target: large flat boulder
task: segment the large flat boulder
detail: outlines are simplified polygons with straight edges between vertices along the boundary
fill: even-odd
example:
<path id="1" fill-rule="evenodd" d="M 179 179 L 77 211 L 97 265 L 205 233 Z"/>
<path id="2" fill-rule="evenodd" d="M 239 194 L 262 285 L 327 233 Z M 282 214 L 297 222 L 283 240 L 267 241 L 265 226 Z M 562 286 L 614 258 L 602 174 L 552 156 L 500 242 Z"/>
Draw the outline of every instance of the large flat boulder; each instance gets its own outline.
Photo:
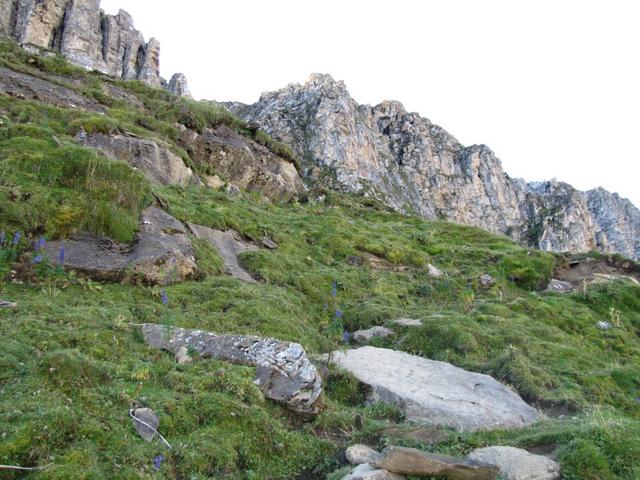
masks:
<path id="1" fill-rule="evenodd" d="M 196 238 L 208 241 L 219 253 L 224 263 L 225 273 L 247 283 L 258 283 L 241 265 L 238 259 L 238 255 L 244 252 L 251 251 L 255 251 L 259 249 L 256 245 L 243 240 L 241 236 L 234 230 L 223 231 L 214 229 L 196 224 L 188 223 L 189 228 Z"/>
<path id="2" fill-rule="evenodd" d="M 506 480 L 557 480 L 560 476 L 560 467 L 558 463 L 548 457 L 532 454 L 524 450 L 512 447 L 504 446 L 494 446 L 475 450 L 469 456 L 470 459 L 494 465 L 498 467 L 502 476 Z"/>
<path id="3" fill-rule="evenodd" d="M 367 346 L 357 349 L 333 352 L 330 360 L 339 367 L 351 373 L 362 382 L 371 387 L 369 401 L 381 401 L 397 405 L 409 421 L 452 428 L 462 431 L 471 431 L 514 428 L 526 426 L 539 419 L 539 413 L 527 404 L 513 391 L 490 376 L 467 371 L 444 362 L 434 361 L 397 351 Z"/>
<path id="4" fill-rule="evenodd" d="M 425 452 L 415 449 L 402 447 L 390 446 L 385 449 L 380 456 L 370 463 L 375 467 L 399 474 L 421 476 L 438 476 L 456 480 L 495 480 L 499 472 L 496 466 L 469 459 L 460 459 L 453 457 Z"/>
<path id="5" fill-rule="evenodd" d="M 186 166 L 182 158 L 172 152 L 165 146 L 150 140 L 124 135 L 87 134 L 81 131 L 76 137 L 76 141 L 80 144 L 98 150 L 109 158 L 126 162 L 136 169 L 142 172 L 150 182 L 161 185 L 197 185 L 201 183 L 190 167 Z"/>
<path id="6" fill-rule="evenodd" d="M 292 162 L 276 155 L 265 147 L 246 137 L 239 134 L 225 126 L 205 130 L 202 134 L 186 129 L 181 136 L 181 144 L 202 170 L 217 174 L 225 180 L 245 190 L 258 191 L 271 198 L 288 198 L 303 191 L 304 187 L 301 178 Z"/>
<path id="7" fill-rule="evenodd" d="M 180 351 L 186 349 L 191 355 L 195 354 L 201 358 L 222 360 L 236 364 L 256 366 L 257 383 L 264 393 L 265 397 L 280 403 L 292 411 L 307 414 L 316 414 L 322 409 L 324 400 L 321 375 L 313 363 L 309 360 L 303 347 L 296 343 L 252 336 L 220 335 L 199 330 L 193 330 L 154 324 L 144 324 L 141 329 L 147 343 L 153 347 L 171 352 L 175 355 Z"/>
<path id="8" fill-rule="evenodd" d="M 198 270 L 191 242 L 187 236 L 185 227 L 175 218 L 156 207 L 149 207 L 143 211 L 140 229 L 132 245 L 119 244 L 107 238 L 88 234 L 79 234 L 70 239 L 48 242 L 45 248 L 52 264 L 61 266 L 97 280 L 118 281 L 138 277 L 148 284 L 168 284 L 182 281 L 198 275 Z M 59 254 L 62 248 L 64 252 L 64 258 Z"/>
<path id="9" fill-rule="evenodd" d="M 403 480 L 407 477 L 403 475 L 376 468 L 369 464 L 361 464 L 352 469 L 342 480 Z"/>

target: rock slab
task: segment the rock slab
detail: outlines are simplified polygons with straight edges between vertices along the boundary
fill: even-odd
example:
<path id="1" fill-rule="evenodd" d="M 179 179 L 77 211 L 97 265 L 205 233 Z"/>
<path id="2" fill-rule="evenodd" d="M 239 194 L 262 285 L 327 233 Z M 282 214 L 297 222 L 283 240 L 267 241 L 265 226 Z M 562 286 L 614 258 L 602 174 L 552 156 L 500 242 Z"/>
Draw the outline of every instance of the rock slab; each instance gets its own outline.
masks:
<path id="1" fill-rule="evenodd" d="M 423 452 L 416 449 L 392 446 L 386 448 L 379 457 L 372 462 L 373 466 L 392 472 L 409 475 L 424 476 L 440 476 L 454 480 L 494 480 L 500 472 L 496 466 L 469 459 L 458 459 L 453 457 Z"/>
<path id="2" fill-rule="evenodd" d="M 96 280 L 119 281 L 139 276 L 146 284 L 170 284 L 197 277 L 199 273 L 191 242 L 186 235 L 186 230 L 180 222 L 170 215 L 156 207 L 149 207 L 143 211 L 140 229 L 131 246 L 114 242 L 110 239 L 89 234 L 78 234 L 70 239 L 47 242 L 45 249 L 52 264 L 76 271 Z M 59 252 L 64 247 L 64 264 L 60 263 Z"/>
<path id="3" fill-rule="evenodd" d="M 183 348 L 195 353 L 201 358 L 222 360 L 237 364 L 255 366 L 257 382 L 266 397 L 283 405 L 292 411 L 305 414 L 316 414 L 322 409 L 324 400 L 321 375 L 315 366 L 309 359 L 301 345 L 276 339 L 234 335 L 219 335 L 199 330 L 191 330 L 155 324 L 144 324 L 142 330 L 145 340 L 152 347 L 168 351 L 175 355 Z"/>
<path id="4" fill-rule="evenodd" d="M 536 455 L 530 453 L 524 450 L 512 447 L 500 446 L 484 448 L 475 450 L 469 456 L 470 459 L 494 465 L 498 467 L 505 480 L 555 480 L 559 478 L 560 474 L 560 467 L 558 463 L 551 459 L 544 456 Z"/>
<path id="5" fill-rule="evenodd" d="M 233 230 L 222 231 L 190 223 L 188 225 L 191 231 L 197 239 L 202 239 L 211 243 L 216 249 L 222 258 L 224 263 L 225 273 L 247 283 L 258 283 L 240 264 L 237 256 L 243 252 L 259 250 L 257 246 L 243 240 L 239 234 Z"/>
<path id="6" fill-rule="evenodd" d="M 394 335 L 393 330 L 385 327 L 379 326 L 375 326 L 365 330 L 359 330 L 353 333 L 353 337 L 356 342 L 362 344 L 366 344 L 374 338 L 385 338 Z"/>
<path id="7" fill-rule="evenodd" d="M 366 445 L 356 444 L 348 447 L 345 453 L 346 458 L 349 463 L 353 465 L 359 465 L 369 463 L 376 458 L 379 454 L 377 451 Z"/>
<path id="8" fill-rule="evenodd" d="M 532 424 L 540 418 L 538 412 L 527 404 L 514 392 L 488 375 L 470 372 L 444 362 L 434 361 L 392 350 L 366 346 L 358 349 L 333 352 L 331 358 L 333 363 L 352 374 L 371 389 L 369 401 L 382 401 L 396 405 L 405 415 L 409 421 L 431 425 L 449 427 L 465 432 L 483 430 L 517 428 Z"/>

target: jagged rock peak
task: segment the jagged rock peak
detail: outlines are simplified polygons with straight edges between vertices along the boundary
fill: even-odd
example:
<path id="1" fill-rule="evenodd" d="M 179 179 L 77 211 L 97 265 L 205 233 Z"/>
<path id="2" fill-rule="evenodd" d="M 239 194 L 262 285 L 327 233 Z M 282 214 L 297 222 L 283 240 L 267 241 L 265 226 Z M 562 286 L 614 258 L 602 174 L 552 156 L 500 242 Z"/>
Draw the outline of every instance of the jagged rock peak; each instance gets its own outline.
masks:
<path id="1" fill-rule="evenodd" d="M 629 202 L 601 189 L 585 193 L 559 181 L 528 184 L 522 180 L 509 178 L 497 157 L 486 145 L 464 146 L 445 130 L 417 113 L 409 113 L 399 101 L 385 101 L 375 106 L 359 105 L 350 95 L 344 83 L 328 75 L 315 73 L 303 84 L 291 84 L 278 91 L 263 93 L 257 103 L 250 105 L 227 103 L 227 107 L 245 120 L 257 123 L 266 132 L 291 146 L 302 162 L 302 172 L 306 177 L 326 179 L 329 172 L 338 188 L 367 194 L 381 200 L 394 209 L 416 213 L 427 218 L 436 218 L 481 227 L 493 232 L 506 235 L 519 242 L 546 250 L 580 252 L 596 248 L 609 253 L 616 252 L 634 259 L 640 259 L 640 212 Z"/>
<path id="2" fill-rule="evenodd" d="M 171 78 L 168 86 L 168 90 L 176 96 L 192 98 L 188 85 L 187 77 L 181 73 L 176 73 Z"/>
<path id="3" fill-rule="evenodd" d="M 161 86 L 159 70 L 160 43 L 152 37 L 147 44 L 141 32 L 135 29 L 131 15 L 121 9 L 115 16 L 105 14 L 100 8 L 100 0 L 0 0 L 0 35 L 11 37 L 27 48 L 48 49 L 59 52 L 72 62 L 85 68 L 99 71 L 112 76 L 129 80 L 139 80 L 155 86 Z"/>

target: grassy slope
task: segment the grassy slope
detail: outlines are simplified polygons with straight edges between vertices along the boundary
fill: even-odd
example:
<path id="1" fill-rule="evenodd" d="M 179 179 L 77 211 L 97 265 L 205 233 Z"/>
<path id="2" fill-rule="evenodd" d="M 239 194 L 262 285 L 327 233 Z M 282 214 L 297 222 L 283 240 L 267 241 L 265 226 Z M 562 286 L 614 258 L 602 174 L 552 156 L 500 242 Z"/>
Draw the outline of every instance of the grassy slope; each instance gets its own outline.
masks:
<path id="1" fill-rule="evenodd" d="M 279 243 L 278 250 L 245 253 L 241 261 L 264 282 L 250 286 L 221 275 L 220 260 L 211 248 L 198 243 L 199 262 L 209 274 L 205 280 L 168 287 L 169 305 L 163 306 L 157 289 L 142 286 L 97 284 L 40 268 L 39 278 L 22 284 L 0 281 L 0 298 L 19 302 L 18 311 L 0 310 L 0 464 L 52 466 L 31 478 L 321 478 L 339 466 L 335 458 L 339 446 L 352 441 L 405 444 L 435 451 L 463 454 L 479 445 L 505 444 L 524 446 L 557 444 L 565 479 L 634 479 L 640 477 L 640 287 L 622 282 L 600 285 L 565 296 L 534 292 L 548 280 L 554 264 L 554 256 L 527 250 L 482 230 L 388 213 L 359 198 L 329 193 L 324 204 L 270 204 L 256 195 L 232 196 L 206 189 L 155 188 L 175 217 L 219 228 L 234 228 L 252 240 L 268 235 Z M 215 331 L 264 335 L 300 342 L 310 353 L 321 353 L 337 348 L 342 326 L 350 331 L 401 317 L 423 318 L 423 327 L 399 329 L 396 337 L 376 343 L 492 374 L 515 387 L 527 400 L 546 406 L 567 406 L 576 413 L 519 431 L 471 434 L 446 433 L 432 446 L 413 440 L 394 409 L 380 405 L 364 407 L 361 388 L 349 377 L 333 371 L 328 382 L 327 410 L 314 421 L 304 422 L 262 398 L 253 383 L 252 369 L 208 361 L 178 367 L 169 355 L 146 348 L 133 324 L 151 321 Z M 70 124 L 87 121 L 83 113 L 0 97 L 0 110 L 6 112 L 0 135 L 0 230 L 54 237 L 83 227 L 124 239 L 132 236 L 138 210 L 150 201 L 150 187 L 123 164 L 112 163 L 72 144 Z M 175 447 L 169 454 L 157 443 L 147 444 L 134 433 L 127 411 L 135 400 L 151 407 L 161 415 L 161 431 Z M 172 142 L 167 123 L 149 130 L 125 119 L 126 115 L 150 115 L 122 105 L 96 123 L 117 125 Z M 395 272 L 349 265 L 366 251 L 407 269 Z M 115 210 L 104 213 L 105 222 L 91 223 L 86 206 L 102 203 Z M 79 212 L 76 219 L 61 223 L 50 220 L 70 206 Z M 493 275 L 498 283 L 487 291 L 476 280 L 482 272 Z M 448 273 L 443 279 L 430 278 L 424 270 L 430 262 Z M 154 471 L 150 461 L 161 452 L 168 456 L 159 473 Z M 81 75 L 63 63 L 55 63 L 57 75 Z M 596 329 L 597 320 L 615 321 L 617 327 L 606 332 Z M 7 242 L 0 256 L 0 271 L 10 268 Z M 66 182 L 60 168 L 73 168 L 80 181 Z M 114 192 L 128 187 L 127 203 L 119 204 Z M 116 227 L 107 221 L 125 216 L 130 226 Z M 148 98 L 148 89 L 130 83 L 130 90 Z M 344 312 L 343 325 L 337 325 L 332 314 L 338 308 Z M 33 255 L 24 240 L 18 252 L 28 258 Z M 34 215 L 45 206 L 52 210 L 41 218 Z M 332 281 L 337 283 L 337 297 L 330 296 Z M 0 474 L 0 478 L 24 478 L 20 474 Z"/>

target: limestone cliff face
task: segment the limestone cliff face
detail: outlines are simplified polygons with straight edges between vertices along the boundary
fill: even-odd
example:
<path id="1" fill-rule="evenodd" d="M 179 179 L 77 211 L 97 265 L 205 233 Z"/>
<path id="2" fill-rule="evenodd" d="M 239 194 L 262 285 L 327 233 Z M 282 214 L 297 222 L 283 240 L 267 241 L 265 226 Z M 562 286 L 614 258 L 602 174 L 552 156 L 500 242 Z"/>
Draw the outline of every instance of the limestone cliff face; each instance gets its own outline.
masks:
<path id="1" fill-rule="evenodd" d="M 465 147 L 443 129 L 415 113 L 408 113 L 399 102 L 386 101 L 376 106 L 358 105 L 350 96 L 343 82 L 334 81 L 330 76 L 313 74 L 305 85 L 292 84 L 279 91 L 264 93 L 255 105 L 227 104 L 228 108 L 248 121 L 255 122 L 266 132 L 292 146 L 302 160 L 304 175 L 310 179 L 330 170 L 341 188 L 374 196 L 398 210 L 415 212 L 427 218 L 439 218 L 480 227 L 509 236 L 517 241 L 551 251 L 584 251 L 596 248 L 609 252 L 618 252 L 636 259 L 640 258 L 640 246 L 637 240 L 640 229 L 640 213 L 631 203 L 602 190 L 584 193 L 558 181 L 535 185 L 511 178 L 505 173 L 499 160 L 488 147 L 481 145 Z"/>
<path id="2" fill-rule="evenodd" d="M 122 10 L 115 16 L 105 14 L 100 8 L 100 0 L 0 0 L 0 35 L 12 37 L 25 47 L 58 51 L 73 63 L 89 69 L 96 70 L 112 76 L 129 80 L 139 80 L 155 86 L 161 86 L 163 82 L 159 73 L 160 44 L 155 38 L 146 43 L 143 36 L 134 26 L 133 20 L 129 14 Z"/>

